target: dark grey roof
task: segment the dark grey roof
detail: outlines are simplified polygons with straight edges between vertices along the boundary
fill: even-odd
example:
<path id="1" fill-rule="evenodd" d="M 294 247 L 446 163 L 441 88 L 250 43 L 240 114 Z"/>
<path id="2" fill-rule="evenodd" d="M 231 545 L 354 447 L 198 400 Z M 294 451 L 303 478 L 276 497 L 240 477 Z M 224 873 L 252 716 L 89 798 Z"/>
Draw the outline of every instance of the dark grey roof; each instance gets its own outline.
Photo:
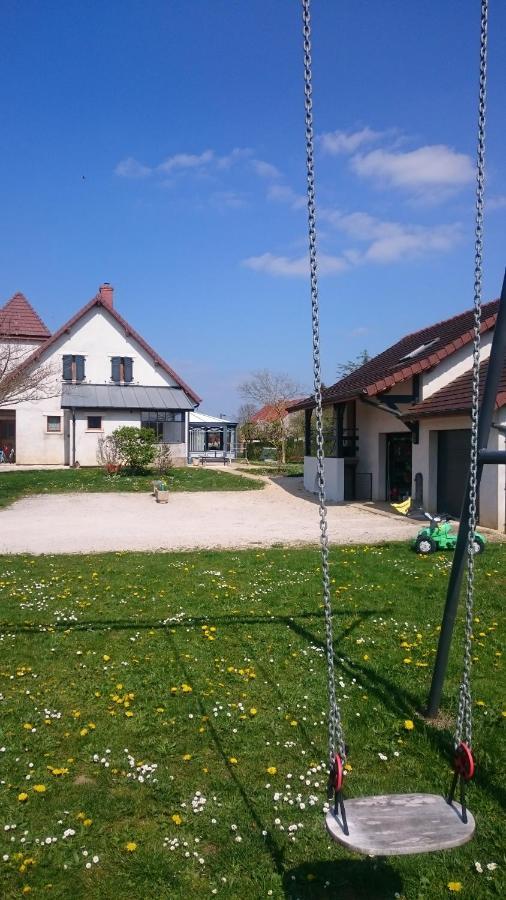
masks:
<path id="1" fill-rule="evenodd" d="M 131 385 L 108 385 L 76 384 L 64 383 L 62 387 L 61 408 L 98 409 L 131 409 L 154 410 L 191 410 L 195 407 L 182 389 L 174 387 L 162 387 Z"/>

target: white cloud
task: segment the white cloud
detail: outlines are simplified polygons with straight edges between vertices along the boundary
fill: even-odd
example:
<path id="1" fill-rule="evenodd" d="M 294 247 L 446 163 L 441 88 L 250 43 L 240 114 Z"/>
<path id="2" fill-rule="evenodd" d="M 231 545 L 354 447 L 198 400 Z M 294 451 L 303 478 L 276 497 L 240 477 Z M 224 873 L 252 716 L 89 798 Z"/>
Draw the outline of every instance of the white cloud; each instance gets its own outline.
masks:
<path id="1" fill-rule="evenodd" d="M 251 162 L 253 169 L 259 177 L 270 179 L 275 179 L 281 177 L 281 172 L 272 164 L 259 159 L 253 159 Z"/>
<path id="2" fill-rule="evenodd" d="M 201 169 L 208 166 L 215 158 L 213 150 L 207 150 L 199 154 L 179 153 L 167 158 L 166 160 L 157 166 L 157 171 L 166 174 L 179 170 L 192 170 Z"/>
<path id="3" fill-rule="evenodd" d="M 287 204 L 287 205 L 293 209 L 298 209 L 306 207 L 307 201 L 306 197 L 304 195 L 298 194 L 290 187 L 286 185 L 274 184 L 269 187 L 267 194 L 268 199 Z"/>
<path id="4" fill-rule="evenodd" d="M 371 179 L 381 185 L 401 188 L 418 191 L 430 188 L 459 188 L 473 181 L 475 174 L 471 158 L 445 145 L 428 145 L 409 152 L 395 152 L 378 149 L 362 155 L 358 154 L 352 157 L 351 166 L 355 173 L 362 177 Z"/>
<path id="5" fill-rule="evenodd" d="M 506 208 L 506 195 L 498 195 L 490 197 L 486 203 L 486 207 L 491 211 Z"/>
<path id="6" fill-rule="evenodd" d="M 243 265 L 253 270 L 277 276 L 288 277 L 309 277 L 309 260 L 307 255 L 291 258 L 284 256 L 279 256 L 269 253 L 265 253 L 259 256 L 243 259 Z M 339 273 L 348 268 L 348 262 L 343 258 L 319 253 L 318 260 L 318 270 L 321 275 L 327 275 Z"/>
<path id="7" fill-rule="evenodd" d="M 216 157 L 216 162 L 217 168 L 225 170 L 229 169 L 237 163 L 251 156 L 253 152 L 250 148 L 240 148 L 236 147 L 228 154 Z"/>
<path id="8" fill-rule="evenodd" d="M 343 213 L 322 208 L 321 217 L 349 237 L 363 243 L 370 244 L 365 251 L 359 251 L 354 249 L 345 251 L 344 255 L 352 265 L 358 265 L 365 262 L 388 263 L 410 259 L 437 252 L 447 252 L 460 242 L 462 235 L 461 228 L 459 224 L 425 226 L 380 220 L 365 212 Z"/>
<path id="9" fill-rule="evenodd" d="M 349 132 L 338 130 L 331 132 L 322 133 L 318 138 L 322 151 L 331 155 L 345 154 L 355 152 L 361 145 L 375 142 L 383 136 L 384 132 L 378 132 L 373 130 L 368 127 L 362 129 L 354 132 Z"/>
<path id="10" fill-rule="evenodd" d="M 152 174 L 152 169 L 140 163 L 132 157 L 128 157 L 118 163 L 115 169 L 115 174 L 122 177 L 138 179 L 140 178 L 144 178 Z"/>

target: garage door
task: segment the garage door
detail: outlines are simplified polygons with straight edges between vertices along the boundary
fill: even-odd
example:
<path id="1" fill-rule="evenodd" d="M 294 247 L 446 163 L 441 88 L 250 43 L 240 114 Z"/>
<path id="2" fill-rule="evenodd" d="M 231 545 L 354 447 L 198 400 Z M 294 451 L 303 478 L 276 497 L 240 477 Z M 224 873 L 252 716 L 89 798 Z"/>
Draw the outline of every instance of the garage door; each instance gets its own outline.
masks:
<path id="1" fill-rule="evenodd" d="M 463 498 L 469 471 L 471 433 L 469 429 L 438 431 L 437 501 L 438 512 L 460 517 Z"/>

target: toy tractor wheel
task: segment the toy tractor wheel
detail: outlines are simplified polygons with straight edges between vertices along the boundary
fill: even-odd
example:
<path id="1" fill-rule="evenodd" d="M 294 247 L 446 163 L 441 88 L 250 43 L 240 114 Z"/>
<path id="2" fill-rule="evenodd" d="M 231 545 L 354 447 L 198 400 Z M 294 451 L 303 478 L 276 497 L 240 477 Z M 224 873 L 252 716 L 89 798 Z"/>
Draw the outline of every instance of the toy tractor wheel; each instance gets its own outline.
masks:
<path id="1" fill-rule="evenodd" d="M 476 555 L 483 553 L 485 549 L 485 545 L 483 541 L 479 536 L 475 535 L 473 542 L 473 550 Z"/>
<path id="2" fill-rule="evenodd" d="M 415 543 L 415 548 L 416 552 L 422 555 L 428 555 L 436 551 L 437 547 L 435 541 L 431 538 L 425 535 L 423 535 L 418 537 Z"/>

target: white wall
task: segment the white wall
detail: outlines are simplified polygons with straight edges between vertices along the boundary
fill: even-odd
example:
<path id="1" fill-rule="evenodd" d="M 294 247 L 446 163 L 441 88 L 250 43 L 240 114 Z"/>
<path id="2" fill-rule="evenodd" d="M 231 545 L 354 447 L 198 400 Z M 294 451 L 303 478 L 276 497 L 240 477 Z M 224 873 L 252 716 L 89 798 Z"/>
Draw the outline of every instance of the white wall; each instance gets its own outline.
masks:
<path id="1" fill-rule="evenodd" d="M 363 402 L 357 402 L 357 421 L 359 445 L 357 473 L 372 473 L 372 498 L 376 501 L 384 501 L 386 497 L 386 433 L 411 433 L 404 423 L 392 414 L 375 408 L 371 405 Z M 393 389 L 391 393 L 397 393 Z"/>
<path id="2" fill-rule="evenodd" d="M 472 344 L 468 343 L 442 361 L 432 370 L 423 374 L 420 389 L 420 400 L 426 399 L 468 371 L 472 368 Z M 493 331 L 489 331 L 481 337 L 480 353 L 482 362 L 489 358 L 493 335 Z"/>
<path id="3" fill-rule="evenodd" d="M 325 489 L 326 499 L 330 501 L 344 501 L 344 459 L 340 458 L 330 457 L 324 459 L 324 467 Z M 317 461 L 316 457 L 312 457 L 304 456 L 304 487 L 307 492 L 318 494 L 317 471 Z"/>

